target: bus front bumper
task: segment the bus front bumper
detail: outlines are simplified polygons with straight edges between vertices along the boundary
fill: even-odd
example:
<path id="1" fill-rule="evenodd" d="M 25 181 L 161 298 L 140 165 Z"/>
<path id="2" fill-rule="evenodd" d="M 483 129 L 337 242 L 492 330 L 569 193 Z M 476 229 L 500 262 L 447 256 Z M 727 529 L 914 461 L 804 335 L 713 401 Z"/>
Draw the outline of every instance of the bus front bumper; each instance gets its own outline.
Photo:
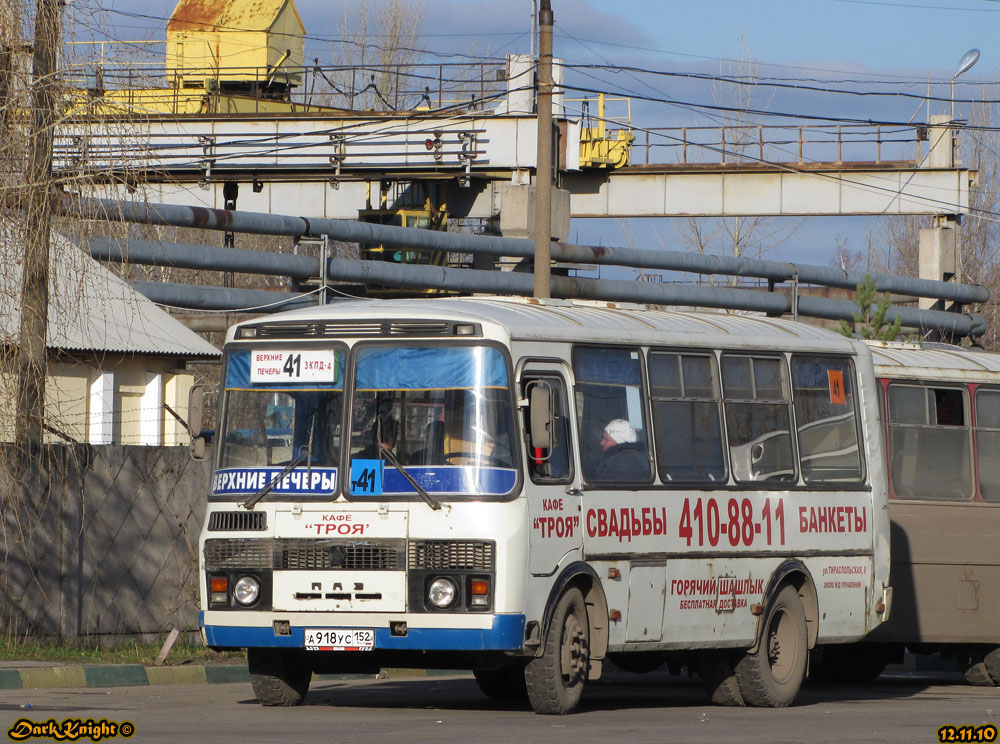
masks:
<path id="1" fill-rule="evenodd" d="M 425 625 L 414 627 L 414 616 L 408 616 L 406 635 L 395 634 L 388 626 L 379 627 L 373 624 L 360 627 L 356 621 L 335 623 L 323 622 L 327 619 L 297 617 L 292 621 L 289 634 L 278 635 L 274 626 L 227 624 L 218 622 L 220 616 L 228 613 L 211 612 L 209 618 L 203 610 L 199 615 L 199 622 L 207 646 L 215 648 L 242 648 L 261 647 L 284 648 L 304 648 L 305 628 L 328 628 L 373 627 L 375 632 L 375 650 L 424 651 L 518 651 L 524 649 L 525 616 L 521 614 L 505 615 L 493 615 L 490 627 L 480 628 L 427 626 L 428 616 L 419 617 Z"/>

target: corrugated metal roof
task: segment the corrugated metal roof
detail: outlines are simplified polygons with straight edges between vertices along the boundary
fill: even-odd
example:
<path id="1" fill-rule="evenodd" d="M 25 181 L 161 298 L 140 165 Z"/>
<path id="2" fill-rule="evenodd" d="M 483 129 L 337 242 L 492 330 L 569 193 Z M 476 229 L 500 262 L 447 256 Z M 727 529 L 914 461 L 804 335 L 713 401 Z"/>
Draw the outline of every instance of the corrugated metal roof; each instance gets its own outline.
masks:
<path id="1" fill-rule="evenodd" d="M 290 0 L 179 0 L 167 24 L 167 33 L 186 31 L 265 31 L 269 29 L 286 4 L 291 4 Z"/>
<path id="2" fill-rule="evenodd" d="M 187 358 L 212 358 L 221 355 L 217 349 L 146 298 L 136 292 L 126 283 L 84 253 L 70 239 L 54 233 L 51 240 L 47 345 L 51 349 L 181 356 Z M 24 256 L 20 246 L 24 239 L 10 224 L 0 226 L 0 342 L 12 343 L 19 337 L 21 317 L 21 294 Z"/>
<path id="3" fill-rule="evenodd" d="M 911 344 L 876 342 L 869 342 L 877 375 L 915 379 L 944 379 L 1000 383 L 1000 354 L 959 347 L 921 347 Z"/>
<path id="4" fill-rule="evenodd" d="M 552 300 L 542 302 L 523 298 L 478 297 L 457 299 L 383 300 L 344 301 L 322 308 L 306 308 L 273 315 L 266 320 L 250 321 L 255 324 L 308 319 L 355 319 L 361 314 L 368 318 L 401 318 L 463 320 L 493 326 L 493 332 L 508 334 L 511 339 L 580 340 L 648 344 L 700 344 L 730 348 L 753 348 L 791 343 L 794 347 L 845 352 L 856 349 L 855 343 L 839 334 L 816 326 L 761 316 L 736 315 L 710 311 L 686 312 L 648 309 L 642 306 L 616 303 L 582 302 Z"/>

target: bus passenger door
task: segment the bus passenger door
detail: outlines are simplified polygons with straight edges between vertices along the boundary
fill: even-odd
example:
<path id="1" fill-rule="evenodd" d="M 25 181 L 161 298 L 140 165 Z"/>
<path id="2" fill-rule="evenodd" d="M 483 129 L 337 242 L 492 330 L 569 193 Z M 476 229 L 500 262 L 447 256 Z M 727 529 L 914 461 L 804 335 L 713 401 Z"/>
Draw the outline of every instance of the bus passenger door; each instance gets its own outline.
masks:
<path id="1" fill-rule="evenodd" d="M 565 367 L 555 363 L 527 364 L 521 374 L 523 425 L 526 443 L 526 489 L 530 538 L 529 570 L 532 575 L 545 576 L 553 574 L 568 553 L 582 550 L 581 494 L 578 475 L 573 456 L 571 416 L 567 391 Z M 541 431 L 542 422 L 548 422 Z"/>

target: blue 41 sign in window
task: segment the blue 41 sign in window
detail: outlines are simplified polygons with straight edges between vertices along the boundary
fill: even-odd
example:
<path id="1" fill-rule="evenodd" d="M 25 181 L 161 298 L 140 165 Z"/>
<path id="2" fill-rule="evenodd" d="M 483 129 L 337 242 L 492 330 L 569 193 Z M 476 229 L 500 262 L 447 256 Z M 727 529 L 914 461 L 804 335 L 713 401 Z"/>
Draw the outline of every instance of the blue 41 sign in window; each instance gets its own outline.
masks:
<path id="1" fill-rule="evenodd" d="M 371 496 L 383 494 L 383 461 L 376 459 L 353 459 L 351 463 L 350 475 L 351 489 L 352 494 Z"/>

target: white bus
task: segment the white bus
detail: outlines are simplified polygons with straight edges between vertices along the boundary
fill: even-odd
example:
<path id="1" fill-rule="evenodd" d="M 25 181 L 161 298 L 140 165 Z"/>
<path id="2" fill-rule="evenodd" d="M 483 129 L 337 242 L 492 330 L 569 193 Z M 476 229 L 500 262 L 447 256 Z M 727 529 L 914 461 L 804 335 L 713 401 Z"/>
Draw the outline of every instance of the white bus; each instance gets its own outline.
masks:
<path id="1" fill-rule="evenodd" d="M 228 335 L 208 514 L 200 542 L 204 637 L 212 648 L 246 648 L 255 695 L 265 705 L 298 705 L 314 673 L 375 672 L 384 667 L 472 669 L 483 692 L 495 698 L 526 697 L 537 713 L 567 713 L 578 704 L 585 681 L 599 678 L 606 658 L 635 671 L 674 659 L 698 671 L 715 703 L 780 707 L 793 702 L 806 671 L 809 647 L 860 640 L 888 617 L 891 596 L 885 463 L 871 353 L 865 345 L 816 327 L 768 318 L 658 311 L 604 304 L 497 298 L 350 301 L 240 323 Z"/>

